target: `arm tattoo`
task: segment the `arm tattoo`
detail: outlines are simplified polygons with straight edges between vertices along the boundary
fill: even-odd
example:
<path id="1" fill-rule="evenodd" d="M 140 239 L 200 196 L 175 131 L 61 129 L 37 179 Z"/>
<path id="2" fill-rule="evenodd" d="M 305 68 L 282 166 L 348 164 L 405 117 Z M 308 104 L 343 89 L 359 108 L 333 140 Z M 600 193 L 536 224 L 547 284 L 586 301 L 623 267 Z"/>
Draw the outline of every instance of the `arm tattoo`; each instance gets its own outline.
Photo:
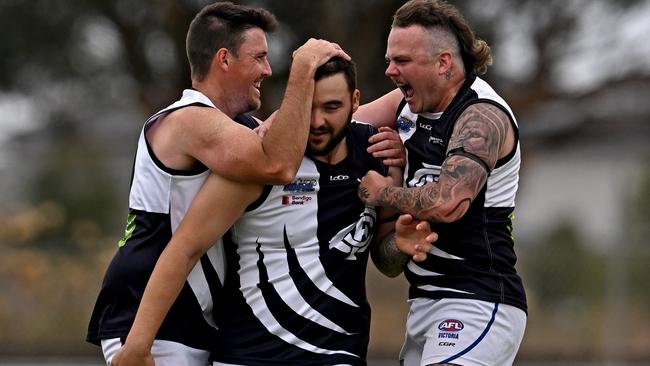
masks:
<path id="1" fill-rule="evenodd" d="M 399 211 L 412 214 L 416 218 L 434 223 L 438 222 L 453 222 L 463 216 L 473 200 L 487 181 L 487 173 L 481 164 L 469 158 L 459 155 L 452 155 L 444 160 L 438 181 L 420 187 L 410 188 L 389 187 L 381 191 L 379 199 L 381 205 L 390 206 Z M 462 114 L 456 123 L 448 148 L 450 150 L 461 147 L 467 152 L 472 154 L 483 160 L 490 169 L 494 168 L 499 157 L 499 153 L 506 139 L 507 132 L 510 127 L 510 122 L 506 114 L 497 107 L 490 104 L 483 103 L 470 106 Z"/>
<path id="2" fill-rule="evenodd" d="M 468 107 L 461 115 L 456 123 L 453 133 L 450 139 L 449 150 L 461 147 L 466 151 L 473 154 L 482 159 L 490 168 L 494 167 L 499 157 L 499 153 L 506 140 L 507 133 L 510 126 L 510 121 L 506 114 L 500 109 L 492 104 L 484 103 L 479 103 Z"/>
<path id="3" fill-rule="evenodd" d="M 371 250 L 371 257 L 376 267 L 384 274 L 390 277 L 394 277 L 398 275 L 403 271 L 405 266 L 409 262 L 410 257 L 400 251 L 397 247 L 395 241 L 395 233 L 392 233 L 379 242 L 375 243 Z"/>
<path id="4" fill-rule="evenodd" d="M 359 197 L 363 199 L 367 199 L 369 196 L 368 189 L 365 187 L 359 187 L 358 193 Z"/>

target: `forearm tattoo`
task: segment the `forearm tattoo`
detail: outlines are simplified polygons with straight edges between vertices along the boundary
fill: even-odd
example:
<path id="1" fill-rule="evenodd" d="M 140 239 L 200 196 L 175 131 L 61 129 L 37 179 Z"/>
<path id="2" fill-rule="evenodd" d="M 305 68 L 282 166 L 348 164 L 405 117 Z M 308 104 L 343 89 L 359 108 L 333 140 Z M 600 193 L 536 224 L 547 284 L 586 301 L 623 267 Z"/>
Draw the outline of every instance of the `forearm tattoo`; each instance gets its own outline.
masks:
<path id="1" fill-rule="evenodd" d="M 409 260 L 411 258 L 397 249 L 395 241 L 395 233 L 392 233 L 379 242 L 374 245 L 371 251 L 371 257 L 376 267 L 387 276 L 394 277 L 403 271 L 405 266 Z"/>
<path id="2" fill-rule="evenodd" d="M 363 199 L 367 199 L 369 196 L 368 189 L 365 187 L 359 187 L 358 193 L 359 197 Z"/>
<path id="3" fill-rule="evenodd" d="M 450 155 L 443 163 L 438 181 L 427 184 L 421 187 L 410 188 L 388 187 L 380 191 L 379 201 L 381 205 L 389 206 L 399 211 L 411 214 L 416 218 L 434 223 L 455 221 L 463 216 L 473 200 L 487 181 L 487 173 L 481 164 L 469 158 L 459 155 Z M 499 153 L 505 141 L 510 122 L 506 114 L 497 107 L 489 104 L 476 104 L 468 108 L 461 116 L 457 122 L 447 150 L 463 147 L 465 151 L 474 155 L 483 160 L 490 169 L 494 168 L 499 157 Z"/>

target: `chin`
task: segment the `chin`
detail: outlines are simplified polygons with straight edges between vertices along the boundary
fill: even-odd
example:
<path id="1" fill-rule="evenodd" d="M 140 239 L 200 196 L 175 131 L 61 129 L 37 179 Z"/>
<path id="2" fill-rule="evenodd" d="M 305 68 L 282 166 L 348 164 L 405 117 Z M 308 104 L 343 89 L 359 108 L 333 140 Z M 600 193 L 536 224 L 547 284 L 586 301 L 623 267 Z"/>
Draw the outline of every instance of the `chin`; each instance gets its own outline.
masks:
<path id="1" fill-rule="evenodd" d="M 312 156 L 322 156 L 326 154 L 324 152 L 325 148 L 326 147 L 321 147 L 319 148 L 318 146 L 308 145 L 307 149 L 307 153 Z"/>
<path id="2" fill-rule="evenodd" d="M 256 101 L 251 101 L 248 105 L 248 111 L 255 111 L 261 108 L 261 101 L 259 100 L 254 100 Z"/>
<path id="3" fill-rule="evenodd" d="M 422 112 L 420 107 L 416 104 L 415 105 L 415 101 L 412 101 L 407 103 L 411 112 L 416 113 L 420 113 Z"/>

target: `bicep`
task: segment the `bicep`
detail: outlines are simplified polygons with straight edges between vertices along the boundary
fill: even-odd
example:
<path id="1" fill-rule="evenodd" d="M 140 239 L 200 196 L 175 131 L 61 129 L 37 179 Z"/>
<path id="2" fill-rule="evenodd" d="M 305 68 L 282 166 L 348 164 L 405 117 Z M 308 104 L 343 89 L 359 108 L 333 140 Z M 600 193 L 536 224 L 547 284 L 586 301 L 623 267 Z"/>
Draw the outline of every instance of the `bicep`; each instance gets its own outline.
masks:
<path id="1" fill-rule="evenodd" d="M 203 108 L 191 111 L 183 118 L 179 135 L 185 154 L 192 156 L 214 172 L 225 178 L 240 182 L 275 183 L 274 178 L 269 172 L 269 158 L 263 148 L 261 137 L 251 129 L 233 121 L 221 112 Z"/>
<path id="2" fill-rule="evenodd" d="M 508 133 L 511 128 L 509 119 L 505 112 L 500 109 L 496 106 L 486 103 L 479 103 L 469 107 L 461 114 L 456 123 L 449 144 L 448 153 L 455 151 L 462 151 L 467 154 L 467 158 L 476 160 L 480 159 L 477 163 L 483 162 L 489 171 L 494 168 L 499 157 L 500 152 L 508 137 Z"/>
<path id="3" fill-rule="evenodd" d="M 245 127 L 234 123 L 225 123 L 220 131 L 211 136 L 204 136 L 198 145 L 195 153 L 196 158 L 214 172 L 226 178 L 244 182 L 270 182 L 270 177 L 266 176 L 264 167 L 268 164 L 268 157 L 264 151 L 261 138 L 256 132 Z"/>
<path id="4" fill-rule="evenodd" d="M 398 89 L 396 89 L 371 102 L 361 105 L 354 114 L 353 117 L 356 120 L 368 123 L 378 128 L 384 126 L 394 128 L 396 119 L 396 110 L 403 96 L 402 92 Z"/>
<path id="5" fill-rule="evenodd" d="M 441 210 L 445 214 L 446 220 L 454 221 L 463 216 L 486 182 L 490 171 L 494 168 L 499 157 L 499 151 L 505 141 L 509 124 L 509 118 L 499 108 L 490 104 L 475 104 L 466 109 L 461 115 L 455 125 L 448 148 L 448 155 L 441 168 L 441 172 L 435 190 Z M 434 187 L 425 187 L 426 191 L 434 192 Z"/>

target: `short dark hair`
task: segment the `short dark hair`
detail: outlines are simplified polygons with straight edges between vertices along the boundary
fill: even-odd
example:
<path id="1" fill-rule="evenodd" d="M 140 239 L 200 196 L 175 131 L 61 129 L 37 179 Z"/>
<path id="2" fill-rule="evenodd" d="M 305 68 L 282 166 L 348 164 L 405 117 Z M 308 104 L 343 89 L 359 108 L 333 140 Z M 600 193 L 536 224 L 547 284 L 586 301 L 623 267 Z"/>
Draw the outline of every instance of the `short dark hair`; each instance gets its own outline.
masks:
<path id="1" fill-rule="evenodd" d="M 416 24 L 428 29 L 438 28 L 446 30 L 452 34 L 457 40 L 459 45 L 459 49 L 465 69 L 473 71 L 479 74 L 485 73 L 488 66 L 492 64 L 492 58 L 490 48 L 486 42 L 476 37 L 472 29 L 457 8 L 443 0 L 410 0 L 399 8 L 394 15 L 393 20 L 393 26 L 404 28 Z"/>
<path id="2" fill-rule="evenodd" d="M 277 21 L 271 13 L 264 9 L 238 5 L 228 2 L 218 2 L 206 6 L 195 16 L 189 27 L 186 40 L 186 51 L 193 79 L 203 80 L 207 74 L 214 55 L 220 48 L 226 48 L 236 56 L 241 45 L 244 41 L 243 33 L 249 29 L 257 27 L 266 32 L 273 32 L 277 26 Z"/>
<path id="3" fill-rule="evenodd" d="M 315 71 L 315 80 L 318 81 L 326 77 L 340 73 L 343 73 L 347 83 L 349 92 L 353 93 L 356 88 L 356 66 L 354 62 L 350 60 L 346 60 L 340 57 L 333 57 Z"/>

